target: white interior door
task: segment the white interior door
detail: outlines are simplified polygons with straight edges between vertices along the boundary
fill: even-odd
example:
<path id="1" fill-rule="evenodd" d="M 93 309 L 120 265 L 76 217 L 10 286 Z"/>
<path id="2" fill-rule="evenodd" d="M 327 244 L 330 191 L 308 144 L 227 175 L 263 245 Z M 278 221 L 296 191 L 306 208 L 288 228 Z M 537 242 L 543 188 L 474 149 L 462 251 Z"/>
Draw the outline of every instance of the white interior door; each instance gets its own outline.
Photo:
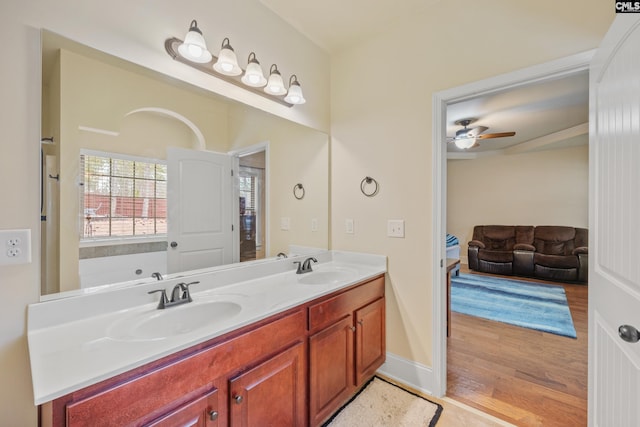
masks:
<path id="1" fill-rule="evenodd" d="M 624 341 L 620 335 L 619 328 L 623 324 L 640 329 L 640 57 L 640 15 L 618 15 L 592 62 L 590 74 L 590 196 L 590 245 L 589 310 L 590 325 L 589 354 L 589 426 L 640 426 L 640 344 L 629 327 Z"/>
<path id="2" fill-rule="evenodd" d="M 167 273 L 210 267 L 230 263 L 233 259 L 232 218 L 233 204 L 232 197 L 231 156 L 224 154 L 207 151 L 199 151 L 176 148 L 169 148 L 167 153 L 168 225 Z"/>

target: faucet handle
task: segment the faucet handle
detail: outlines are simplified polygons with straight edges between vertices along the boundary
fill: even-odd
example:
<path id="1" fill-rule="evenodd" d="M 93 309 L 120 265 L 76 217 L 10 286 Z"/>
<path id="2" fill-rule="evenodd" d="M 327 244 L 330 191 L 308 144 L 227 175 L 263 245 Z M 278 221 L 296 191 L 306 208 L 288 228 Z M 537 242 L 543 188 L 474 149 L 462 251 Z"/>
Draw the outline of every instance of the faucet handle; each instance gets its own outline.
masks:
<path id="1" fill-rule="evenodd" d="M 152 294 L 154 293 L 161 292 L 161 295 L 160 300 L 157 307 L 159 309 L 164 309 L 166 304 L 169 302 L 166 294 L 166 290 L 164 289 L 158 289 L 150 291 L 149 290 L 148 294 Z"/>
<path id="2" fill-rule="evenodd" d="M 193 301 L 190 294 L 189 287 L 189 286 L 201 283 L 198 281 L 192 281 L 194 282 L 186 283 L 180 283 L 179 285 L 183 291 L 182 296 L 183 301 L 184 299 L 188 300 L 188 302 L 192 302 Z"/>

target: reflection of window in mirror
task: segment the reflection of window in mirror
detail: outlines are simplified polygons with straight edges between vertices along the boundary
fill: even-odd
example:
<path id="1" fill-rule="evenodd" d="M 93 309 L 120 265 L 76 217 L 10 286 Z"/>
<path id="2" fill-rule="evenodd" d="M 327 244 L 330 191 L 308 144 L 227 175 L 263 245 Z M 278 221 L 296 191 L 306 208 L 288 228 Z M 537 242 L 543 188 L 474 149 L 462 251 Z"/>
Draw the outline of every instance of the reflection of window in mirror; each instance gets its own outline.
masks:
<path id="1" fill-rule="evenodd" d="M 167 230 L 167 168 L 165 163 L 152 159 L 138 158 L 111 153 L 91 152 L 82 152 L 80 160 L 81 170 L 84 171 L 80 194 L 80 205 L 82 221 L 81 241 L 115 238 L 166 236 Z"/>
<path id="2" fill-rule="evenodd" d="M 240 261 L 245 261 L 265 258 L 265 177 L 265 152 L 261 151 L 250 155 L 240 156 L 239 160 L 238 183 L 239 200 L 240 250 Z"/>

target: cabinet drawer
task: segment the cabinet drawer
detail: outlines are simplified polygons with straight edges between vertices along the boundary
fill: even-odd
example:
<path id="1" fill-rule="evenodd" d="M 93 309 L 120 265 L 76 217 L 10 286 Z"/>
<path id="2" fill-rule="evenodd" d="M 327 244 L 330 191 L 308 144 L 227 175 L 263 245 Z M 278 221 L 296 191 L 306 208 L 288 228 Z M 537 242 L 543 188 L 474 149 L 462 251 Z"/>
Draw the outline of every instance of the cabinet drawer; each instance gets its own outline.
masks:
<path id="1" fill-rule="evenodd" d="M 383 296 L 384 294 L 384 277 L 379 277 L 347 291 L 321 302 L 314 304 L 309 307 L 309 330 L 313 332 L 329 325 L 353 313 L 354 309 L 362 306 Z"/>

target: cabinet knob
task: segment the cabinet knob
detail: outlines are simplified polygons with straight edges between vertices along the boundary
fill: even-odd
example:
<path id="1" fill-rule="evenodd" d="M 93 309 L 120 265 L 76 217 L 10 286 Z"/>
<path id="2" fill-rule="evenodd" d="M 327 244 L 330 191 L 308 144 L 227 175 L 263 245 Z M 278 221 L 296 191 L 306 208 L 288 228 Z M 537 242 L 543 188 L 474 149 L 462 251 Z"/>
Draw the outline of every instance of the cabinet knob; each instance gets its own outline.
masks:
<path id="1" fill-rule="evenodd" d="M 363 319 L 359 319 L 358 322 L 358 324 L 363 325 Z"/>
<path id="2" fill-rule="evenodd" d="M 233 397 L 234 400 L 236 404 L 241 404 L 243 400 L 243 397 L 241 395 L 237 395 Z"/>
<path id="3" fill-rule="evenodd" d="M 356 327 L 354 326 L 350 326 L 350 328 L 354 333 L 356 331 Z"/>
<path id="4" fill-rule="evenodd" d="M 217 420 L 218 416 L 219 415 L 217 411 L 213 410 L 209 412 L 209 416 L 211 421 L 213 421 Z"/>

